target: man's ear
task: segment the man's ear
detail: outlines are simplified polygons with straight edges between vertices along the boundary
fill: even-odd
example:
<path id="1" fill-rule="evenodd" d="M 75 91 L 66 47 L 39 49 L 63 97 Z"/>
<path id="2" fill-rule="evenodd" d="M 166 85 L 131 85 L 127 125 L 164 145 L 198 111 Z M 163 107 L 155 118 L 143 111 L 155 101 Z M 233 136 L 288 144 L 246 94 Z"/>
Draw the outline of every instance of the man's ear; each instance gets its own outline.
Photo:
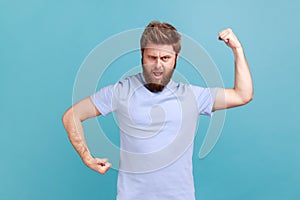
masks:
<path id="1" fill-rule="evenodd" d="M 177 53 L 176 60 L 177 62 L 180 55 L 180 53 L 181 52 Z"/>
<path id="2" fill-rule="evenodd" d="M 174 68 L 172 69 L 176 69 L 177 62 L 179 57 L 180 53 L 179 53 L 175 55 L 175 61 Z"/>
<path id="3" fill-rule="evenodd" d="M 143 54 L 144 50 L 143 49 L 139 50 L 141 51 L 141 63 L 143 66 Z"/>

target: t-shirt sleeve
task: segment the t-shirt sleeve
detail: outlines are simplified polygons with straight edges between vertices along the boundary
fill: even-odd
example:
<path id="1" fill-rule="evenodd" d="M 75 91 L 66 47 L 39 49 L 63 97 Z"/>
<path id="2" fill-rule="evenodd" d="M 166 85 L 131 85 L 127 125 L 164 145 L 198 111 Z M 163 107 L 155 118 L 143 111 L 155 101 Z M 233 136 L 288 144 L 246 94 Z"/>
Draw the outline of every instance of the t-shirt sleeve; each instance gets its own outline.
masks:
<path id="1" fill-rule="evenodd" d="M 110 85 L 101 89 L 95 93 L 90 96 L 91 99 L 94 104 L 100 113 L 104 116 L 105 116 L 114 111 L 115 109 L 113 103 L 114 93 L 115 89 L 114 85 Z"/>
<path id="2" fill-rule="evenodd" d="M 191 86 L 196 98 L 197 103 L 199 112 L 199 114 L 204 115 L 212 116 L 213 112 L 212 110 L 213 106 L 217 91 L 217 88 L 205 88 L 197 86 Z"/>

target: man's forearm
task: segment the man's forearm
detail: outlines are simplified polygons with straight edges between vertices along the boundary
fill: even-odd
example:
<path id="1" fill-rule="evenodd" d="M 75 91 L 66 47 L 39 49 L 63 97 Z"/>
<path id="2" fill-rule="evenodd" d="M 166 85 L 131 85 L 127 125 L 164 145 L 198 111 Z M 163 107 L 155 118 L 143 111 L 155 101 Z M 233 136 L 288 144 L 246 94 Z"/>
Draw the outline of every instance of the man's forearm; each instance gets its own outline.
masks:
<path id="1" fill-rule="evenodd" d="M 234 89 L 238 95 L 239 95 L 243 102 L 249 102 L 253 97 L 253 91 L 252 80 L 250 70 L 242 47 L 237 47 L 239 48 L 233 48 L 233 50 L 235 61 L 235 74 Z"/>
<path id="2" fill-rule="evenodd" d="M 68 134 L 69 139 L 71 143 L 82 159 L 83 160 L 85 160 L 91 157 L 90 153 L 87 146 L 86 142 L 84 138 L 84 133 L 82 125 L 82 123 L 79 118 L 76 117 L 73 112 L 71 107 L 71 109 L 66 112 L 63 117 L 63 123 L 66 130 Z"/>
<path id="3" fill-rule="evenodd" d="M 82 121 L 86 120 L 86 119 L 100 115 L 100 112 L 96 110 L 94 106 L 89 97 L 87 97 L 74 105 L 69 109 L 65 113 L 62 119 L 65 128 L 68 134 L 69 139 L 71 143 L 75 149 L 78 153 L 85 165 L 91 169 L 101 174 L 105 174 L 111 167 L 111 163 L 109 163 L 107 158 L 95 158 L 91 155 L 86 143 L 84 135 L 84 131 L 82 125 Z"/>

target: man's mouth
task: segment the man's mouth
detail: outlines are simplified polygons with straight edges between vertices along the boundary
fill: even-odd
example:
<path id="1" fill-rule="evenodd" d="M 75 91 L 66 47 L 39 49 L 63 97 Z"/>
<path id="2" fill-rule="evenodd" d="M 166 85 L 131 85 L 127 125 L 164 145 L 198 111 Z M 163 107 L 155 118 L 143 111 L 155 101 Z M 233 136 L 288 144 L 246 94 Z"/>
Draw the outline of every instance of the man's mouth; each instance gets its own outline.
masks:
<path id="1" fill-rule="evenodd" d="M 153 72 L 154 78 L 157 79 L 161 79 L 163 74 L 163 72 Z"/>

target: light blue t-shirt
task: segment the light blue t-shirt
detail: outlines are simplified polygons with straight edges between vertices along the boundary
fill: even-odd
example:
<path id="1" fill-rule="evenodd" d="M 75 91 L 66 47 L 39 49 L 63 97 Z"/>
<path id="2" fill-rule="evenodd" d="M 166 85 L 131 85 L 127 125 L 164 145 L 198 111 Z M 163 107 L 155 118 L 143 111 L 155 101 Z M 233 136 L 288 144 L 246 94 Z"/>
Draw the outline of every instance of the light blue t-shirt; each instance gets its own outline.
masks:
<path id="1" fill-rule="evenodd" d="M 136 75 L 125 78 L 114 85 L 108 86 L 100 90 L 91 96 L 93 102 L 99 111 L 104 116 L 112 112 L 116 113 L 120 130 L 120 162 L 118 178 L 118 183 L 117 200 L 195 200 L 193 175 L 192 172 L 192 159 L 194 136 L 199 115 L 212 115 L 212 108 L 216 92 L 216 88 L 204 88 L 187 84 L 176 83 L 171 80 L 165 88 L 161 92 L 155 93 L 150 92 L 144 85 L 146 81 L 141 73 Z"/>

